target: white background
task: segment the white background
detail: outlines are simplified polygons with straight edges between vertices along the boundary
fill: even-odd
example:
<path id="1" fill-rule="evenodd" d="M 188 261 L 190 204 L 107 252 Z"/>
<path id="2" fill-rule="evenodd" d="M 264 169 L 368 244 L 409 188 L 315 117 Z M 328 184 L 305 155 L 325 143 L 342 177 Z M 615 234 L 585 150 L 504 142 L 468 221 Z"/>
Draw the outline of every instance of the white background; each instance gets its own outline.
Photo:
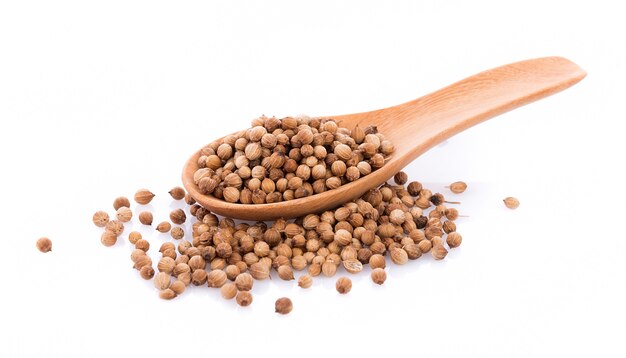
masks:
<path id="1" fill-rule="evenodd" d="M 3 282 L 0 291 L 0 357 L 205 356 L 340 356 L 416 354 L 427 357 L 625 356 L 623 341 L 626 324 L 624 208 L 624 82 L 626 78 L 625 23 L 617 2 L 527 1 L 515 4 L 502 1 L 318 1 L 309 3 L 290 1 L 171 2 L 153 1 L 1 1 L 0 6 L 0 102 L 1 226 Z M 243 309 L 221 299 L 218 291 L 194 287 L 172 302 L 160 301 L 154 288 L 131 269 L 130 245 L 122 239 L 112 248 L 103 247 L 90 216 L 98 209 L 112 210 L 112 199 L 146 186 L 158 194 L 151 208 L 160 222 L 173 207 L 166 192 L 178 183 L 182 164 L 193 151 L 217 137 L 247 126 L 252 118 L 261 114 L 282 116 L 291 114 L 330 115 L 377 109 L 407 101 L 482 70 L 519 60 L 550 55 L 567 56 L 590 73 L 584 81 L 567 91 L 489 121 L 459 135 L 415 160 L 405 171 L 437 192 L 456 179 L 470 183 L 459 210 L 468 217 L 457 222 L 464 244 L 441 263 L 426 257 L 401 267 L 391 267 L 384 287 L 374 287 L 367 272 L 355 277 L 352 293 L 339 297 L 332 279 L 317 279 L 310 291 L 276 279 L 255 285 L 253 306 Z M 282 295 L 292 297 L 295 308 L 287 317 L 273 313 L 274 300 Z M 42 255 L 33 246 L 40 236 L 50 236 L 54 252 Z M 503 208 L 501 198 L 516 195 L 522 203 L 516 212 Z M 153 246 L 153 255 L 167 236 L 144 231 Z"/>

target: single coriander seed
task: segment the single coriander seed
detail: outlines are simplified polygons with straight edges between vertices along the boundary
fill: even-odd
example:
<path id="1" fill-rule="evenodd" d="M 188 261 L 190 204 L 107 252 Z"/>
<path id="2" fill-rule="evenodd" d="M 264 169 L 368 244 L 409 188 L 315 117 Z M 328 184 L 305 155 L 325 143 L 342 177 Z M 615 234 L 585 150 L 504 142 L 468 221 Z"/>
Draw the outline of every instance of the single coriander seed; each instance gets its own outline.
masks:
<path id="1" fill-rule="evenodd" d="M 306 289 L 311 287 L 313 282 L 312 278 L 309 274 L 305 274 L 301 276 L 300 275 L 298 282 L 298 286 L 302 288 Z"/>
<path id="2" fill-rule="evenodd" d="M 40 252 L 45 253 L 50 252 L 52 249 L 52 243 L 50 239 L 45 237 L 44 237 L 37 240 L 36 245 L 37 248 Z"/>
<path id="3" fill-rule="evenodd" d="M 126 207 L 130 208 L 130 203 L 129 199 L 123 196 L 120 196 L 115 199 L 113 203 L 113 206 L 116 211 L 120 208 L 122 207 Z"/>
<path id="4" fill-rule="evenodd" d="M 382 285 L 385 281 L 387 276 L 385 270 L 381 268 L 377 268 L 371 271 L 371 278 L 373 282 L 379 285 Z"/>
<path id="5" fill-rule="evenodd" d="M 174 200 L 180 200 L 184 199 L 185 195 L 186 194 L 184 189 L 181 187 L 178 186 L 173 188 L 168 192 Z"/>
<path id="6" fill-rule="evenodd" d="M 225 299 L 229 300 L 235 298 L 235 295 L 236 297 L 238 291 L 236 285 L 233 283 L 228 283 L 224 285 L 223 285 L 220 289 L 221 296 Z"/>
<path id="7" fill-rule="evenodd" d="M 516 209 L 518 208 L 520 204 L 519 200 L 513 197 L 508 197 L 503 200 L 503 201 L 506 207 L 510 209 Z"/>
<path id="8" fill-rule="evenodd" d="M 139 220 L 141 224 L 149 226 L 152 225 L 153 220 L 153 216 L 151 212 L 145 211 L 144 211 L 139 214 Z"/>
<path id="9" fill-rule="evenodd" d="M 139 204 L 142 205 L 146 205 L 150 203 L 154 197 L 155 195 L 150 191 L 146 189 L 141 189 L 136 192 L 134 196 L 134 200 Z"/>
<path id="10" fill-rule="evenodd" d="M 336 290 L 341 294 L 346 294 L 350 291 L 352 287 L 352 283 L 350 279 L 346 277 L 340 277 L 336 282 Z"/>
<path id="11" fill-rule="evenodd" d="M 466 190 L 467 186 L 467 185 L 465 182 L 461 181 L 456 181 L 449 185 L 448 187 L 452 193 L 458 194 L 462 193 Z"/>
<path id="12" fill-rule="evenodd" d="M 166 233 L 170 231 L 171 227 L 171 224 L 165 220 L 157 225 L 156 230 L 162 233 Z"/>
<path id="13" fill-rule="evenodd" d="M 241 307 L 245 307 L 250 305 L 254 299 L 249 291 L 240 291 L 236 296 L 236 301 Z"/>
<path id="14" fill-rule="evenodd" d="M 117 220 L 124 223 L 129 222 L 132 218 L 132 212 L 130 208 L 126 207 L 122 207 L 117 210 L 116 215 Z"/>
<path id="15" fill-rule="evenodd" d="M 275 305 L 275 312 L 284 315 L 288 314 L 292 311 L 293 307 L 292 301 L 288 298 L 287 297 L 283 297 L 276 300 Z"/>
<path id="16" fill-rule="evenodd" d="M 106 225 L 109 221 L 109 216 L 106 212 L 102 211 L 97 211 L 93 216 L 92 220 L 94 224 L 98 227 L 105 227 Z"/>

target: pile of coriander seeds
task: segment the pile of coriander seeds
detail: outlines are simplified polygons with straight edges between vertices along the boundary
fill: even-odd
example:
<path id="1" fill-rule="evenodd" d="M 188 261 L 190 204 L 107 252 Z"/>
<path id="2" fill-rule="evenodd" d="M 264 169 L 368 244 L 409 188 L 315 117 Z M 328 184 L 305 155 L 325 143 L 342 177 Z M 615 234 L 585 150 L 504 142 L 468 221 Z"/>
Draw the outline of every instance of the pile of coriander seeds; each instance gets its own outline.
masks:
<path id="1" fill-rule="evenodd" d="M 272 203 L 296 199 L 317 194 L 334 189 L 367 175 L 383 166 L 386 160 L 394 151 L 394 146 L 374 125 L 363 128 L 357 126 L 352 130 L 340 127 L 333 119 L 301 117 L 296 118 L 290 117 L 280 119 L 263 116 L 252 121 L 252 127 L 214 142 L 203 148 L 197 164 L 199 169 L 194 173 L 194 180 L 201 193 L 214 196 L 231 203 L 252 204 Z"/>
<path id="2" fill-rule="evenodd" d="M 174 299 L 192 286 L 220 289 L 222 297 L 229 300 L 233 299 L 242 307 L 253 303 L 253 287 L 255 281 L 268 279 L 273 271 L 281 280 L 292 281 L 304 289 L 311 288 L 315 280 L 338 275 L 336 290 L 343 295 L 351 291 L 352 283 L 348 276 L 371 268 L 371 279 L 376 284 L 383 284 L 387 278 L 386 268 L 389 263 L 403 265 L 428 253 L 436 260 L 445 259 L 449 249 L 460 246 L 462 238 L 457 232 L 455 221 L 459 215 L 457 210 L 447 206 L 444 196 L 426 189 L 417 181 L 408 182 L 407 174 L 399 171 L 393 180 L 336 209 L 291 220 L 280 219 L 272 222 L 247 223 L 219 217 L 199 205 L 178 186 L 170 191 L 173 200 L 185 200 L 190 217 L 181 208 L 171 211 L 168 222 L 153 223 L 153 213 L 148 211 L 132 212 L 128 198 L 121 197 L 114 200 L 115 216 L 112 220 L 106 212 L 98 211 L 93 216 L 93 224 L 104 229 L 101 238 L 102 245 L 111 246 L 123 235 L 134 247 L 130 257 L 141 278 L 153 281 L 161 299 Z M 170 234 L 168 241 L 160 238 L 149 241 L 136 231 L 124 234 L 125 225 L 136 214 L 141 224 L 154 227 L 156 231 Z M 275 311 L 282 314 L 290 313 L 294 303 L 284 297 L 277 301 Z M 155 195 L 143 188 L 134 197 L 137 203 L 144 205 L 150 202 Z M 146 253 L 158 247 L 160 259 L 155 263 Z M 181 225 L 191 220 L 191 232 L 186 232 Z"/>

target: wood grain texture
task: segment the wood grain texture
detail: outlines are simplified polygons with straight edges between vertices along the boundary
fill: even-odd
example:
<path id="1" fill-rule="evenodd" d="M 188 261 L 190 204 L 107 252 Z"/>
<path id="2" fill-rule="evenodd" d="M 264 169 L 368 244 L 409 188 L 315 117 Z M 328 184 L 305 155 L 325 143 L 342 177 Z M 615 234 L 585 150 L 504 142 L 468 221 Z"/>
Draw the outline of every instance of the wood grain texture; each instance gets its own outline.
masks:
<path id="1" fill-rule="evenodd" d="M 331 209 L 359 197 L 369 190 L 383 183 L 424 152 L 461 131 L 493 117 L 563 90 L 577 83 L 586 76 L 586 72 L 569 60 L 559 57 L 547 57 L 517 62 L 482 72 L 415 100 L 388 108 L 368 112 L 327 117 L 340 120 L 343 127 L 352 128 L 357 124 L 361 126 L 374 125 L 395 145 L 396 150 L 384 167 L 358 180 L 330 191 L 304 198 L 269 204 L 233 204 L 200 193 L 193 179 L 200 151 L 191 156 L 184 168 L 182 177 L 185 188 L 196 201 L 214 213 L 228 217 L 247 220 L 270 220 L 282 217 L 291 218 Z"/>

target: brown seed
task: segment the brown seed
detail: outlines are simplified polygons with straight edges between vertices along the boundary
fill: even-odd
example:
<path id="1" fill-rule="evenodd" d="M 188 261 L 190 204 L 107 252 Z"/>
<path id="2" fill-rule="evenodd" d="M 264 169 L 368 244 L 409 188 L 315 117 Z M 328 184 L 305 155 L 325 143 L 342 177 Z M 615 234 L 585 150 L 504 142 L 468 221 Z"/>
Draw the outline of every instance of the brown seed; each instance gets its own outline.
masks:
<path id="1" fill-rule="evenodd" d="M 171 237 L 176 240 L 179 240 L 183 238 L 185 234 L 184 229 L 181 227 L 173 227 L 170 232 Z"/>
<path id="2" fill-rule="evenodd" d="M 270 273 L 269 266 L 259 262 L 252 264 L 249 269 L 250 274 L 254 279 L 259 280 L 263 280 L 268 278 Z"/>
<path id="3" fill-rule="evenodd" d="M 52 248 L 52 244 L 51 240 L 45 237 L 44 237 L 37 240 L 36 245 L 37 249 L 43 253 L 51 252 Z"/>
<path id="4" fill-rule="evenodd" d="M 252 276 L 248 273 L 242 273 L 237 276 L 235 280 L 235 284 L 238 290 L 241 291 L 249 291 L 252 289 L 254 281 Z"/>
<path id="5" fill-rule="evenodd" d="M 122 196 L 117 198 L 116 198 L 113 203 L 113 206 L 116 211 L 120 208 L 123 207 L 130 207 L 130 202 L 128 198 Z"/>
<path id="6" fill-rule="evenodd" d="M 193 272 L 191 276 L 191 283 L 195 286 L 201 286 L 207 283 L 208 279 L 208 274 L 206 270 L 202 269 L 198 269 L 194 271 Z"/>
<path id="7" fill-rule="evenodd" d="M 291 312 L 293 308 L 293 306 L 292 302 L 289 298 L 285 297 L 283 297 L 276 300 L 275 305 L 275 312 L 281 314 L 285 315 Z"/>
<path id="8" fill-rule="evenodd" d="M 213 270 L 208 273 L 207 280 L 208 286 L 214 288 L 220 288 L 226 283 L 227 279 L 226 273 L 222 270 L 216 269 L 218 270 Z"/>
<path id="9" fill-rule="evenodd" d="M 160 292 L 159 296 L 161 299 L 170 300 L 176 297 L 176 294 L 172 289 L 168 288 Z"/>
<path id="10" fill-rule="evenodd" d="M 185 196 L 185 190 L 181 187 L 178 186 L 173 188 L 168 192 L 174 200 L 182 200 Z"/>
<path id="11" fill-rule="evenodd" d="M 136 261 L 134 263 L 133 268 L 137 270 L 141 270 L 143 267 L 148 266 L 152 266 L 152 261 L 150 257 L 146 255 L 144 255 L 139 257 L 138 257 Z"/>
<path id="12" fill-rule="evenodd" d="M 447 245 L 451 248 L 455 248 L 461 245 L 462 240 L 462 236 L 456 232 L 453 232 L 449 233 L 446 239 Z"/>
<path id="13" fill-rule="evenodd" d="M 352 287 L 352 283 L 350 279 L 346 277 L 341 277 L 337 280 L 336 285 L 336 290 L 341 294 L 346 294 L 350 291 Z"/>
<path id="14" fill-rule="evenodd" d="M 236 297 L 236 301 L 240 306 L 244 307 L 249 306 L 252 302 L 253 298 L 250 292 L 248 291 L 239 291 Z"/>
<path id="15" fill-rule="evenodd" d="M 132 218 L 132 210 L 127 207 L 122 207 L 117 210 L 116 215 L 117 220 L 121 222 L 129 222 Z"/>
<path id="16" fill-rule="evenodd" d="M 170 289 L 175 292 L 176 295 L 180 295 L 185 291 L 186 285 L 184 282 L 179 279 L 170 285 Z"/>
<path id="17" fill-rule="evenodd" d="M 385 257 L 380 254 L 374 254 L 370 257 L 369 262 L 369 264 L 372 269 L 380 268 L 384 269 L 386 266 Z"/>
<path id="18" fill-rule="evenodd" d="M 175 260 L 169 257 L 162 257 L 157 264 L 157 267 L 158 271 L 163 272 L 170 274 L 173 272 L 174 268 L 176 265 Z"/>
<path id="19" fill-rule="evenodd" d="M 170 275 L 164 272 L 160 272 L 155 275 L 154 280 L 154 284 L 157 289 L 162 290 L 169 288 L 171 279 Z"/>
<path id="20" fill-rule="evenodd" d="M 312 285 L 313 281 L 311 276 L 307 274 L 303 274 L 305 275 L 300 276 L 298 282 L 298 286 L 305 289 L 308 288 L 310 288 Z"/>
<path id="21" fill-rule="evenodd" d="M 449 188 L 453 193 L 458 194 L 462 193 L 466 190 L 467 186 L 468 185 L 464 182 L 462 181 L 458 181 L 451 184 L 450 184 Z"/>
<path id="22" fill-rule="evenodd" d="M 226 283 L 228 284 L 224 284 L 220 289 L 220 292 L 223 298 L 229 300 L 234 298 L 237 294 L 237 288 L 235 284 L 233 283 Z"/>
<path id="23" fill-rule="evenodd" d="M 156 230 L 162 233 L 166 233 L 170 231 L 171 227 L 171 224 L 165 220 L 157 225 Z"/>
<path id="24" fill-rule="evenodd" d="M 373 282 L 379 285 L 382 285 L 385 281 L 387 276 L 385 270 L 381 268 L 377 268 L 371 271 L 371 278 Z"/>
<path id="25" fill-rule="evenodd" d="M 518 208 L 520 204 L 519 200 L 513 197 L 508 197 L 503 200 L 503 201 L 506 207 L 510 209 L 514 209 Z"/>
<path id="26" fill-rule="evenodd" d="M 448 252 L 443 245 L 437 245 L 433 247 L 431 253 L 432 257 L 436 260 L 441 260 L 445 258 Z"/>
<path id="27" fill-rule="evenodd" d="M 114 232 L 106 230 L 102 233 L 101 238 L 101 243 L 105 246 L 109 247 L 114 245 L 117 241 L 117 236 Z"/>
<path id="28" fill-rule="evenodd" d="M 408 256 L 406 251 L 400 248 L 395 248 L 391 250 L 391 254 L 390 254 L 392 262 L 396 264 L 401 265 L 405 264 L 408 260 Z"/>
<path id="29" fill-rule="evenodd" d="M 170 220 L 175 224 L 180 225 L 186 222 L 186 216 L 185 212 L 181 209 L 174 209 L 170 214 Z"/>
<path id="30" fill-rule="evenodd" d="M 145 211 L 144 211 L 139 214 L 139 221 L 144 225 L 148 225 L 148 226 L 152 225 L 153 220 L 153 216 L 151 212 Z"/>
<path id="31" fill-rule="evenodd" d="M 349 259 L 342 261 L 343 265 L 347 272 L 354 274 L 361 272 L 363 270 L 363 266 L 361 262 L 356 259 Z"/>
<path id="32" fill-rule="evenodd" d="M 407 182 L 408 178 L 407 174 L 405 172 L 401 171 L 394 175 L 394 182 L 398 185 L 403 185 Z"/>
<path id="33" fill-rule="evenodd" d="M 141 267 L 140 271 L 140 275 L 143 279 L 148 280 L 152 279 L 154 277 L 155 273 L 154 269 L 149 265 L 144 265 L 146 266 Z"/>
<path id="34" fill-rule="evenodd" d="M 134 196 L 134 199 L 138 204 L 142 205 L 146 205 L 151 202 L 155 195 L 153 193 L 146 189 L 141 189 L 136 192 Z"/>
<path id="35" fill-rule="evenodd" d="M 106 212 L 102 211 L 97 211 L 93 216 L 92 220 L 94 224 L 98 227 L 105 227 L 106 225 L 109 221 L 109 216 Z"/>
<path id="36" fill-rule="evenodd" d="M 326 277 L 330 277 L 334 276 L 337 270 L 337 265 L 333 262 L 328 260 L 322 264 L 322 272 Z"/>
<path id="37" fill-rule="evenodd" d="M 106 224 L 105 229 L 107 231 L 113 232 L 116 236 L 120 236 L 124 229 L 124 227 L 123 223 L 118 220 L 114 220 L 110 221 Z"/>
<path id="38" fill-rule="evenodd" d="M 138 240 L 142 239 L 142 234 L 136 231 L 133 231 L 129 233 L 128 239 L 131 244 L 135 245 Z"/>
<path id="39" fill-rule="evenodd" d="M 289 281 L 290 280 L 294 280 L 294 277 L 293 272 L 291 267 L 287 265 L 281 265 L 283 266 L 279 266 L 277 270 L 279 277 L 283 280 Z"/>
<path id="40" fill-rule="evenodd" d="M 148 241 L 144 239 L 139 239 L 135 244 L 135 248 L 143 251 L 146 252 L 149 250 L 150 245 Z"/>

